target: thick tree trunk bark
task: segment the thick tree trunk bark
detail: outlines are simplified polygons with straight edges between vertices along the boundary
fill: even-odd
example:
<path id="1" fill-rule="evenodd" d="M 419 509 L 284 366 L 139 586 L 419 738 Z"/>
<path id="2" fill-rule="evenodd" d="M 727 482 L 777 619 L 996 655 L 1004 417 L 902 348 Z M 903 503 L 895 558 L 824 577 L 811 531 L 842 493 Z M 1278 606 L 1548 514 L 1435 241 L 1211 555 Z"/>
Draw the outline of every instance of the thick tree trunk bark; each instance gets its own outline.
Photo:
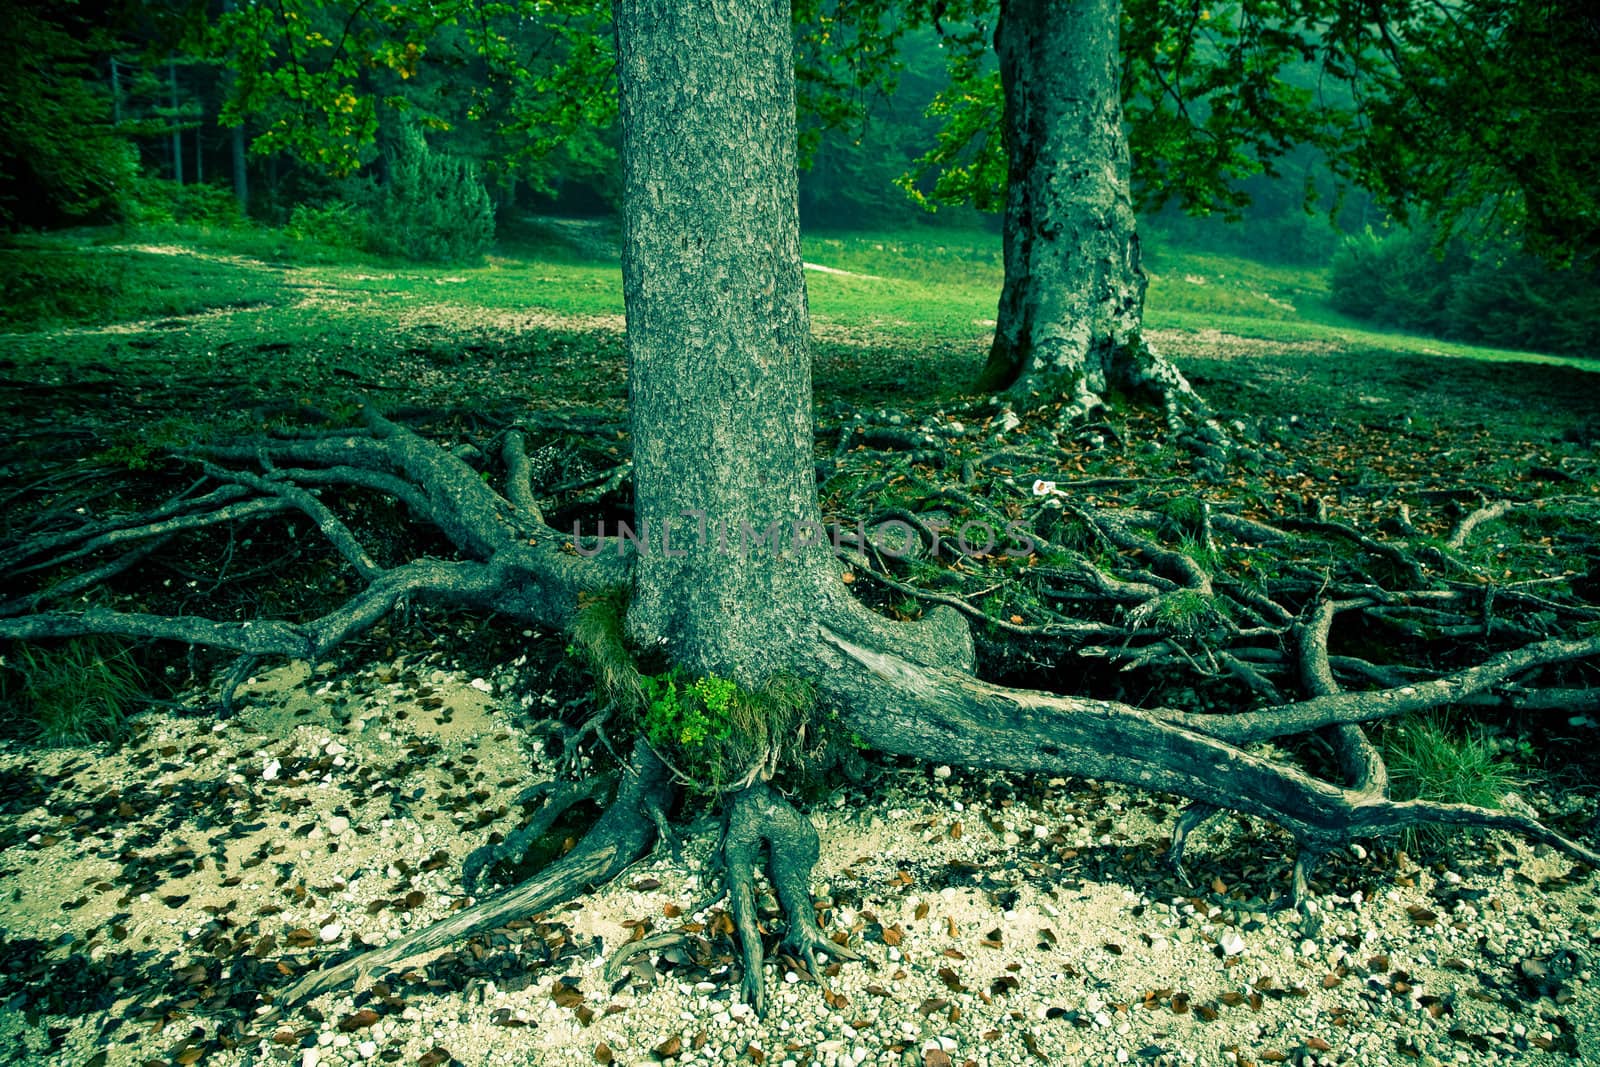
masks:
<path id="1" fill-rule="evenodd" d="M 623 262 L 628 330 L 636 527 L 640 540 L 629 626 L 640 645 L 660 646 L 675 663 L 753 683 L 787 665 L 809 631 L 809 608 L 838 577 L 816 504 L 807 301 L 799 248 L 791 29 L 786 15 L 776 18 L 768 5 L 725 0 L 688 4 L 675 0 L 620 0 L 615 4 L 625 161 Z"/>
<path id="2" fill-rule="evenodd" d="M 992 350 L 979 385 L 988 390 L 1006 390 L 1023 397 L 1064 398 L 1067 416 L 1088 414 L 1103 402 L 1108 390 L 1154 394 L 1170 404 L 1175 393 L 1194 398 L 1178 371 L 1150 351 L 1140 336 L 1146 280 L 1142 269 L 1130 189 L 1129 148 L 1123 125 L 1120 83 L 1120 0 L 1003 0 L 995 40 L 1005 97 L 1005 139 L 1009 165 L 1004 240 L 1005 278 Z"/>
<path id="3" fill-rule="evenodd" d="M 735 0 L 615 0 L 624 164 L 623 268 L 628 337 L 637 547 L 628 620 L 631 639 L 695 673 L 715 674 L 755 688 L 780 671 L 813 671 L 821 618 L 856 634 L 875 635 L 889 629 L 847 597 L 816 500 L 808 314 L 799 243 L 792 29 L 787 5 Z M 818 950 L 845 955 L 817 929 L 807 883 L 817 855 L 815 836 L 803 816 L 759 781 L 731 796 L 721 872 L 740 937 L 744 995 L 759 1011 L 766 999 L 754 871 L 763 853 L 788 920 L 785 942 L 809 962 Z M 971 637 L 941 620 L 907 634 L 927 658 L 971 664 Z"/>

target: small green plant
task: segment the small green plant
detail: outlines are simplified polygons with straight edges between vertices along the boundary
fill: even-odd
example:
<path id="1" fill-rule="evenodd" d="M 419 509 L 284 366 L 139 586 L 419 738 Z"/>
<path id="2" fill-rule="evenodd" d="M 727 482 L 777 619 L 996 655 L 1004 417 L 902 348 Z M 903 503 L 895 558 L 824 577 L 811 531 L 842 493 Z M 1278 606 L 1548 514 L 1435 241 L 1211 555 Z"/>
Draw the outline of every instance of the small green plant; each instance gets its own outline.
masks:
<path id="1" fill-rule="evenodd" d="M 1504 796 L 1524 784 L 1514 765 L 1502 755 L 1490 737 L 1480 730 L 1458 730 L 1442 715 L 1411 717 L 1386 727 L 1380 746 L 1391 775 L 1391 794 L 1395 800 L 1417 799 L 1498 808 Z M 1409 828 L 1401 834 L 1401 846 L 1413 851 L 1438 847 L 1448 841 L 1453 831 L 1437 827 Z"/>
<path id="2" fill-rule="evenodd" d="M 191 420 L 177 417 L 168 417 L 129 433 L 123 434 L 98 455 L 100 460 L 126 467 L 129 471 L 144 471 L 157 469 L 170 452 L 182 446 L 192 445 L 204 436 L 204 431 Z"/>
<path id="3" fill-rule="evenodd" d="M 1197 566 L 1204 570 L 1215 571 L 1221 563 L 1221 558 L 1214 546 L 1197 537 L 1183 536 L 1177 547 L 1179 552 L 1191 560 Z"/>
<path id="4" fill-rule="evenodd" d="M 808 682 L 785 674 L 776 674 L 755 690 L 746 690 L 730 680 L 710 674 L 690 681 L 675 667 L 661 674 L 641 676 L 639 682 L 644 700 L 642 723 L 646 738 L 697 789 L 709 793 L 721 792 L 788 768 L 804 773 L 807 762 L 819 755 L 824 740 L 807 736 L 806 726 L 814 719 L 815 692 Z"/>
<path id="5" fill-rule="evenodd" d="M 1065 514 L 1055 519 L 1046 530 L 1047 537 L 1056 545 L 1069 552 L 1081 552 L 1092 556 L 1106 548 L 1106 539 L 1102 533 L 1082 517 L 1074 514 Z"/>
<path id="6" fill-rule="evenodd" d="M 127 647 L 105 638 L 78 638 L 55 647 L 20 644 L 4 657 L 0 681 L 0 699 L 8 709 L 8 726 L 26 738 L 51 746 L 77 745 L 118 740 L 123 735 L 127 717 L 144 695 L 144 676 Z"/>
<path id="7" fill-rule="evenodd" d="M 1205 529 L 1207 504 L 1200 497 L 1187 495 L 1171 496 L 1160 503 L 1156 507 L 1173 525 L 1181 535 L 1198 536 Z"/>
<path id="8" fill-rule="evenodd" d="M 731 733 L 729 710 L 738 688 L 732 682 L 710 675 L 686 684 L 681 673 L 676 668 L 659 675 L 642 676 L 640 680 L 646 700 L 644 723 L 647 738 L 658 749 L 677 752 L 692 764 L 711 761 L 713 744 L 729 739 Z"/>

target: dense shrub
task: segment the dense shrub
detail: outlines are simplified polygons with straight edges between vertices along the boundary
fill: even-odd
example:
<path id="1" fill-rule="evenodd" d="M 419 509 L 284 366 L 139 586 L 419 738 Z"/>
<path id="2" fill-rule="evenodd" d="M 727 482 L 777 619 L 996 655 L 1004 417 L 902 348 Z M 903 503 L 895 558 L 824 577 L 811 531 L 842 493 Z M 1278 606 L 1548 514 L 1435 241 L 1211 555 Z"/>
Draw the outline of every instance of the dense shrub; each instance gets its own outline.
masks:
<path id="1" fill-rule="evenodd" d="M 244 221 L 232 190 L 220 185 L 201 183 L 182 185 L 165 178 L 143 176 L 126 181 L 119 195 L 121 222 L 135 228 L 157 228 L 173 224 L 228 229 L 241 225 Z"/>
<path id="2" fill-rule="evenodd" d="M 386 180 L 372 195 L 372 229 L 368 246 L 374 251 L 421 261 L 458 262 L 478 258 L 488 249 L 494 238 L 494 207 L 473 163 L 430 149 L 422 132 L 411 124 L 401 126 L 393 146 L 385 152 Z"/>
<path id="3" fill-rule="evenodd" d="M 7 4 L 5 32 L 0 35 L 0 164 L 0 229 L 22 229 L 110 221 L 118 217 L 119 191 L 138 174 L 135 149 L 113 126 L 110 95 L 96 68 L 96 55 L 76 24 L 77 4 Z"/>
<path id="4" fill-rule="evenodd" d="M 1458 238 L 1439 250 L 1426 232 L 1399 232 L 1382 237 L 1370 232 L 1348 240 L 1333 261 L 1330 298 L 1335 309 L 1372 322 L 1474 343 L 1573 355 L 1600 355 L 1593 337 L 1600 326 L 1600 270 L 1579 267 L 1559 271 L 1506 245 L 1471 246 Z"/>
<path id="5" fill-rule="evenodd" d="M 374 229 L 371 214 L 367 208 L 348 200 L 332 199 L 320 204 L 304 203 L 293 206 L 283 232 L 299 241 L 308 241 L 338 249 L 363 250 L 369 246 Z"/>

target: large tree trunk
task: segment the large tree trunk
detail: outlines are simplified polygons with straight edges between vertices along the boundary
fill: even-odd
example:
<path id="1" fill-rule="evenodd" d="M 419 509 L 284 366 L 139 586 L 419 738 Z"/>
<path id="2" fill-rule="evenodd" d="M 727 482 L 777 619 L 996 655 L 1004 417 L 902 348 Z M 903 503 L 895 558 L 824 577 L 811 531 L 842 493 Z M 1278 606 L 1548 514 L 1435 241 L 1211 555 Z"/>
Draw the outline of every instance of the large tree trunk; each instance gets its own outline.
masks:
<path id="1" fill-rule="evenodd" d="M 838 574 L 820 524 L 814 475 L 808 316 L 799 245 L 791 30 L 765 6 L 728 0 L 690 5 L 673 0 L 621 0 L 615 5 L 625 162 L 623 264 L 628 332 L 636 526 L 644 543 L 638 555 L 629 625 L 640 645 L 661 647 L 674 662 L 752 684 L 789 662 L 809 624 L 810 608 Z"/>
<path id="2" fill-rule="evenodd" d="M 1004 231 L 1005 278 L 992 350 L 980 383 L 985 390 L 1008 390 L 1023 397 L 1066 400 L 1066 416 L 1088 414 L 1104 400 L 1108 390 L 1154 394 L 1170 404 L 1180 395 L 1194 407 L 1192 391 L 1172 366 L 1149 351 L 1141 336 L 1145 286 L 1130 190 L 1129 149 L 1123 123 L 1120 83 L 1120 0 L 1003 0 L 995 41 L 1004 91 L 1008 185 Z"/>
<path id="3" fill-rule="evenodd" d="M 808 314 L 799 243 L 792 32 L 787 7 L 736 0 L 616 0 L 615 8 L 625 168 L 623 267 L 628 333 L 636 531 L 639 537 L 628 620 L 633 641 L 694 672 L 715 674 L 755 688 L 781 672 L 814 670 L 820 619 L 866 638 L 887 629 L 848 599 L 820 513 L 815 479 Z M 807 885 L 818 847 L 809 823 L 760 779 L 727 797 L 728 823 L 721 850 L 721 871 L 741 943 L 743 995 L 760 1009 L 766 989 L 753 879 L 763 855 L 787 917 L 786 944 L 808 962 L 820 951 L 847 956 L 816 924 Z M 925 658 L 971 664 L 971 639 L 959 625 L 922 627 L 910 636 Z"/>

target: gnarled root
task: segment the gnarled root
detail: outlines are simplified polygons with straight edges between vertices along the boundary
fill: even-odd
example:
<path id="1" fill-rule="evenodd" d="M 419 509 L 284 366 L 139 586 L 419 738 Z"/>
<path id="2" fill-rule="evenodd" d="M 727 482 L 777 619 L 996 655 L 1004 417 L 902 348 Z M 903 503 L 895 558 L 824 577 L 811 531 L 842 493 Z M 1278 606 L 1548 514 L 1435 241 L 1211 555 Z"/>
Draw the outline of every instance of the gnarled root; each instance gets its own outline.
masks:
<path id="1" fill-rule="evenodd" d="M 544 804 L 527 823 L 507 835 L 504 840 L 475 849 L 463 863 L 462 882 L 469 893 L 476 893 L 478 877 L 490 866 L 505 860 L 521 860 L 532 846 L 571 808 L 586 801 L 597 801 L 615 785 L 615 776 L 601 775 L 574 782 L 547 782 L 526 790 L 522 798 L 523 804 L 543 796 Z"/>
<path id="2" fill-rule="evenodd" d="M 307 975 L 277 995 L 279 1005 L 295 1004 L 420 954 L 448 946 L 517 917 L 534 914 L 583 892 L 587 887 L 607 883 L 648 851 L 654 837 L 655 823 L 648 813 L 650 806 L 660 809 L 670 804 L 672 792 L 670 775 L 644 743 L 637 744 L 615 800 L 572 851 L 537 875 L 503 893 L 462 910 L 444 920 L 338 964 Z"/>
<path id="3" fill-rule="evenodd" d="M 894 654 L 859 645 L 825 630 L 823 692 L 840 704 L 843 721 L 876 748 L 932 761 L 1099 778 L 1187 796 L 1201 803 L 1267 818 L 1290 832 L 1306 855 L 1306 874 L 1315 855 L 1356 838 L 1383 836 L 1423 824 L 1505 829 L 1553 846 L 1587 865 L 1600 866 L 1600 853 L 1523 813 L 1420 800 L 1391 801 L 1369 791 L 1321 781 L 1294 767 L 1257 756 L 1224 739 L 1231 716 L 1193 716 L 992 686 L 964 674 L 913 664 Z M 1341 723 L 1343 697 L 1316 697 L 1293 707 L 1312 710 L 1294 721 L 1308 730 Z M 1379 702 L 1412 698 L 1413 686 L 1400 691 L 1358 695 Z M 1600 644 L 1550 650 L 1595 654 Z"/>
<path id="4" fill-rule="evenodd" d="M 1188 837 L 1192 832 L 1218 812 L 1218 808 L 1208 803 L 1196 801 L 1188 805 L 1179 816 L 1174 825 L 1166 858 L 1185 885 L 1191 884 L 1188 874 L 1183 865 L 1184 855 Z"/>
<path id="5" fill-rule="evenodd" d="M 816 922 L 808 878 L 820 854 L 818 835 L 809 821 L 765 783 L 757 782 L 732 796 L 722 848 L 731 914 L 739 941 L 743 966 L 742 993 L 759 1014 L 764 1011 L 763 953 L 753 877 L 763 844 L 768 852 L 767 869 L 788 924 L 784 942 L 816 977 L 821 975 L 815 956 L 820 950 L 835 958 L 857 959 L 855 952 L 828 939 Z"/>

